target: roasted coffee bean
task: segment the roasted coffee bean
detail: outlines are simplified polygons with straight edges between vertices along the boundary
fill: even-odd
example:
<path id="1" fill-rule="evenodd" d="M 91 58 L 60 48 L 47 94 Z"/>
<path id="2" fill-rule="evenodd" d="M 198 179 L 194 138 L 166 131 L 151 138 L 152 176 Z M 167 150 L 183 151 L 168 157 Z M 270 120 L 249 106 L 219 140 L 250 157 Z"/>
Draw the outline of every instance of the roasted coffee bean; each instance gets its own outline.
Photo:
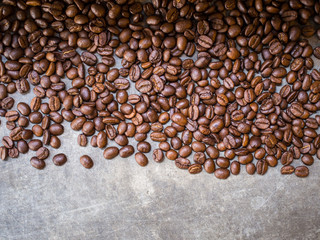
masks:
<path id="1" fill-rule="evenodd" d="M 123 147 L 119 150 L 119 153 L 120 157 L 125 158 L 130 157 L 134 152 L 135 151 L 133 146 L 132 145 L 128 145 Z"/>
<path id="2" fill-rule="evenodd" d="M 55 155 L 52 160 L 55 165 L 60 166 L 64 165 L 67 161 L 67 158 L 65 154 L 61 153 L 56 155 Z"/>
<path id="3" fill-rule="evenodd" d="M 148 159 L 143 153 L 139 152 L 135 154 L 135 159 L 138 164 L 143 167 L 147 165 L 148 163 Z"/>
<path id="4" fill-rule="evenodd" d="M 164 155 L 161 149 L 157 148 L 159 149 L 155 149 L 153 152 L 153 156 L 152 154 L 153 157 L 153 160 L 156 162 L 162 162 L 164 159 Z"/>
<path id="5" fill-rule="evenodd" d="M 207 159 L 206 159 L 203 165 L 204 168 L 207 173 L 213 173 L 215 170 L 215 165 L 213 160 L 209 158 Z"/>
<path id="6" fill-rule="evenodd" d="M 48 158 L 50 152 L 49 151 L 46 147 L 41 147 L 37 150 L 36 154 L 38 159 L 42 160 L 46 160 L 44 159 Z"/>
<path id="7" fill-rule="evenodd" d="M 84 155 L 80 157 L 80 162 L 83 166 L 84 167 L 88 169 L 92 168 L 94 164 L 93 161 L 90 156 L 86 155 Z"/>
<path id="8" fill-rule="evenodd" d="M 153 150 L 154 161 L 163 161 L 164 154 L 180 168 L 189 169 L 189 173 L 199 173 L 203 166 L 208 173 L 214 172 L 217 178 L 227 178 L 230 173 L 237 175 L 240 171 L 240 164 L 246 165 L 247 173 L 265 174 L 269 166 L 275 168 L 279 159 L 284 166 L 280 172 L 284 174 L 295 172 L 302 177 L 307 175 L 304 167 L 290 167 L 294 159 L 300 159 L 305 165 L 312 165 L 315 153 L 320 157 L 320 138 L 317 133 L 320 121 L 317 111 L 320 107 L 320 74 L 312 57 L 320 58 L 320 47 L 313 48 L 308 39 L 317 33 L 310 20 L 320 23 L 319 4 L 315 1 L 267 1 L 255 0 L 244 4 L 240 1 L 218 1 L 213 4 L 209 1 L 155 1 L 144 3 L 120 0 L 105 4 L 77 1 L 65 7 L 59 0 L 48 3 L 39 1 L 6 1 L 2 6 L 0 26 L 1 32 L 0 54 L 3 59 L 0 63 L 0 116 L 7 118 L 6 127 L 11 131 L 7 137 L 3 137 L 2 156 L 16 157 L 30 149 L 37 151 L 38 158 L 32 161 L 42 167 L 48 150 L 43 144 L 59 149 L 61 142 L 58 136 L 64 132 L 63 120 L 69 121 L 72 129 L 81 132 L 78 139 L 81 146 L 87 145 L 87 137 L 92 136 L 90 145 L 104 149 L 110 141 L 114 141 L 123 148 L 109 147 L 104 150 L 104 156 L 109 159 L 119 155 L 126 158 L 134 153 L 134 148 L 128 144 L 131 137 L 138 141 L 136 159 L 140 165 L 146 165 L 149 159 L 143 154 L 152 151 L 148 138 L 159 143 L 159 149 Z M 11 110 L 16 100 L 9 95 L 13 93 L 26 94 L 32 83 L 34 97 L 30 103 L 19 102 L 16 110 Z M 193 154 L 194 165 L 186 158 Z M 70 80 L 70 85 L 61 79 L 65 76 Z M 31 139 L 35 136 L 42 137 L 42 141 Z M 114 55 L 122 59 L 117 63 Z M 184 61 L 183 54 L 189 56 Z M 253 157 L 257 159 L 255 166 Z"/>
<path id="9" fill-rule="evenodd" d="M 282 155 L 281 159 L 281 163 L 284 165 L 290 165 L 293 161 L 293 154 L 290 152 L 286 152 Z"/>
<path id="10" fill-rule="evenodd" d="M 78 145 L 82 147 L 83 147 L 87 146 L 87 142 L 88 142 L 86 135 L 82 134 L 79 134 L 77 138 Z"/>
<path id="11" fill-rule="evenodd" d="M 293 166 L 289 165 L 287 166 L 283 166 L 281 169 L 281 174 L 292 174 L 295 170 L 295 168 Z"/>
<path id="12" fill-rule="evenodd" d="M 36 168 L 40 170 L 44 168 L 46 164 L 45 165 L 45 161 L 40 159 L 36 157 L 32 157 L 30 161 L 31 165 L 35 168 Z"/>
<path id="13" fill-rule="evenodd" d="M 312 155 L 308 154 L 304 154 L 301 159 L 302 162 L 307 165 L 312 165 L 314 161 L 314 157 L 313 159 Z"/>
<path id="14" fill-rule="evenodd" d="M 6 159 L 8 156 L 8 149 L 6 147 L 2 146 L 0 148 L 0 156 L 1 160 L 6 160 Z"/>
<path id="15" fill-rule="evenodd" d="M 215 177 L 217 177 L 219 179 L 225 179 L 229 177 L 230 173 L 231 172 L 227 169 L 221 168 L 217 168 L 219 169 L 216 169 L 214 173 Z"/>
<path id="16" fill-rule="evenodd" d="M 116 147 L 107 147 L 104 151 L 103 155 L 105 159 L 112 159 L 116 157 L 119 153 L 119 149 Z"/>
<path id="17" fill-rule="evenodd" d="M 189 166 L 188 169 L 189 173 L 192 174 L 197 174 L 201 172 L 202 170 L 202 165 L 198 164 L 193 164 Z"/>
<path id="18" fill-rule="evenodd" d="M 303 166 L 299 166 L 295 168 L 295 172 L 294 170 L 296 176 L 299 177 L 307 177 L 309 174 L 309 169 L 307 167 Z"/>
<path id="19" fill-rule="evenodd" d="M 183 169 L 188 169 L 191 164 L 189 160 L 188 159 L 179 157 L 180 158 L 175 159 L 175 164 L 178 168 Z"/>
<path id="20" fill-rule="evenodd" d="M 240 172 L 240 163 L 236 161 L 233 161 L 230 166 L 230 170 L 233 175 L 238 175 Z"/>

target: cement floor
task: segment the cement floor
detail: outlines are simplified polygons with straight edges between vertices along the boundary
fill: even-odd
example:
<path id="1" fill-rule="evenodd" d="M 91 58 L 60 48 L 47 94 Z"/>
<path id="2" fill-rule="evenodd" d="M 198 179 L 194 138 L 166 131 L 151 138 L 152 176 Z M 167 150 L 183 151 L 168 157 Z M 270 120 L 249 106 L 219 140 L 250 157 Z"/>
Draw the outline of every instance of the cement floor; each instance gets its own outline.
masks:
<path id="1" fill-rule="evenodd" d="M 47 239 L 54 240 L 66 239 L 70 240 L 95 239 L 134 239 L 149 240 L 164 239 L 169 240 L 182 239 L 257 240 L 299 239 L 307 240 L 320 239 L 320 161 L 316 159 L 314 165 L 310 167 L 310 174 L 308 178 L 302 179 L 293 176 L 281 176 L 280 165 L 268 171 L 265 176 L 248 176 L 243 167 L 239 176 L 232 176 L 226 180 L 220 180 L 204 172 L 194 176 L 175 167 L 174 162 L 166 159 L 163 163 L 155 163 L 148 154 L 150 161 L 146 168 L 139 167 L 133 157 L 125 159 L 104 160 L 101 150 L 90 147 L 82 148 L 77 145 L 77 132 L 70 130 L 69 123 L 65 123 L 65 133 L 61 136 L 62 146 L 59 150 L 52 150 L 45 169 L 40 171 L 33 168 L 28 160 L 33 156 L 34 152 L 0 163 L 0 239 L 35 240 Z M 51 160 L 54 155 L 61 152 L 67 153 L 68 161 L 63 167 L 56 167 Z M 90 170 L 85 169 L 79 162 L 79 156 L 87 154 L 93 158 L 95 166 Z M 16 99 L 30 103 L 33 93 L 24 96 L 13 94 Z M 5 119 L 1 119 L 0 138 L 9 133 L 5 126 Z M 318 41 L 315 37 L 311 42 L 318 45 Z M 319 66 L 319 61 L 315 59 L 315 66 Z M 300 165 L 297 159 L 295 165 Z"/>
<path id="2" fill-rule="evenodd" d="M 226 180 L 218 180 L 213 176 L 204 172 L 194 176 L 175 167 L 173 161 L 167 160 L 159 164 L 152 161 L 144 168 L 137 165 L 134 158 L 124 159 L 104 160 L 102 152 L 91 147 L 81 148 L 76 146 L 77 134 L 66 127 L 62 140 L 62 148 L 51 152 L 51 158 L 55 153 L 62 152 L 67 153 L 69 160 L 64 166 L 58 167 L 53 164 L 50 158 L 46 160 L 47 165 L 45 169 L 40 171 L 33 168 L 29 162 L 32 153 L 0 163 L 0 239 L 161 239 L 320 239 L 320 190 L 320 161 L 316 160 L 314 165 L 310 168 L 310 176 L 304 180 L 293 176 L 281 176 L 279 172 L 280 166 L 269 170 L 266 176 L 248 176 L 243 168 L 240 176 L 232 176 Z M 82 154 L 89 154 L 94 160 L 95 165 L 90 171 L 80 165 L 79 158 Z M 2 122 L 1 131 L 5 128 Z"/>

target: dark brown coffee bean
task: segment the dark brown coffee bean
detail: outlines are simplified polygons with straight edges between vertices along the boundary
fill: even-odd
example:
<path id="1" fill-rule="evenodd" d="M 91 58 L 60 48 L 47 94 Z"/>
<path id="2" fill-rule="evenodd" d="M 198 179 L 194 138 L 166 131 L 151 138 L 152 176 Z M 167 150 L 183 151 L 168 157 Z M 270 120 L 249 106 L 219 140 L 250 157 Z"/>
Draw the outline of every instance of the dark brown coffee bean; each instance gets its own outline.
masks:
<path id="1" fill-rule="evenodd" d="M 282 155 L 281 159 L 281 163 L 284 165 L 290 165 L 293 161 L 293 154 L 290 152 L 286 152 Z"/>
<path id="2" fill-rule="evenodd" d="M 309 169 L 307 167 L 303 166 L 299 166 L 295 168 L 295 175 L 298 177 L 307 177 L 309 174 Z"/>
<path id="3" fill-rule="evenodd" d="M 55 165 L 60 166 L 64 165 L 67 161 L 67 158 L 65 154 L 61 153 L 56 155 L 55 155 L 52 160 Z"/>
<path id="4" fill-rule="evenodd" d="M 87 142 L 88 142 L 86 135 L 82 134 L 79 134 L 77 138 L 78 145 L 82 147 L 83 147 L 87 146 Z"/>
<path id="5" fill-rule="evenodd" d="M 32 157 L 30 161 L 31 165 L 35 168 L 40 169 L 38 170 L 44 169 L 45 165 L 46 165 L 44 161 L 44 160 L 39 159 L 36 157 Z"/>
<path id="6" fill-rule="evenodd" d="M 132 145 L 128 145 L 123 147 L 119 150 L 119 153 L 120 157 L 125 158 L 129 157 L 130 156 L 134 153 L 134 147 Z"/>
<path id="7" fill-rule="evenodd" d="M 62 134 L 63 134 L 64 130 L 64 127 L 60 124 L 52 124 L 49 128 L 50 133 L 53 135 L 58 136 Z"/>
<path id="8" fill-rule="evenodd" d="M 148 159 L 143 153 L 139 152 L 135 154 L 135 159 L 138 164 L 143 167 L 147 165 L 148 163 Z"/>
<path id="9" fill-rule="evenodd" d="M 264 175 L 267 172 L 268 168 L 268 163 L 266 161 L 262 160 L 258 160 L 256 164 L 257 173 L 260 175 Z"/>
<path id="10" fill-rule="evenodd" d="M 152 154 L 153 157 L 153 160 L 156 162 L 162 162 L 164 159 L 164 155 L 161 149 L 157 148 L 159 149 L 155 149 L 153 152 L 153 156 Z"/>
<path id="11" fill-rule="evenodd" d="M 49 151 L 46 147 L 41 147 L 37 150 L 36 154 L 38 159 L 42 160 L 46 160 L 44 159 L 48 158 L 50 152 Z"/>
<path id="12" fill-rule="evenodd" d="M 175 161 L 175 164 L 178 168 L 183 169 L 188 169 L 190 165 L 190 161 L 188 159 L 179 157 L 179 159 L 178 157 Z"/>
<path id="13" fill-rule="evenodd" d="M 292 166 L 290 165 L 286 165 L 288 166 L 283 166 L 281 169 L 281 174 L 292 174 L 295 170 L 296 169 Z"/>
<path id="14" fill-rule="evenodd" d="M 146 153 L 150 152 L 151 148 L 151 147 L 150 143 L 143 141 L 141 143 L 140 141 L 137 145 L 137 149 L 139 152 Z"/>
<path id="15" fill-rule="evenodd" d="M 41 148 L 43 144 L 42 143 L 40 140 L 36 139 L 35 139 L 33 140 L 32 140 L 28 143 L 29 149 L 33 150 L 31 151 L 36 151 L 40 148 Z"/>
<path id="16" fill-rule="evenodd" d="M 6 160 L 6 159 L 8 156 L 8 149 L 6 147 L 2 146 L 0 148 L 0 156 L 1 160 Z"/>
<path id="17" fill-rule="evenodd" d="M 240 163 L 236 161 L 233 161 L 230 166 L 230 170 L 233 175 L 238 175 L 240 172 Z"/>
<path id="18" fill-rule="evenodd" d="M 92 168 L 94 164 L 93 161 L 90 156 L 86 155 L 84 155 L 80 157 L 80 162 L 83 166 L 84 167 L 88 169 Z"/>
<path id="19" fill-rule="evenodd" d="M 225 179 L 229 177 L 230 173 L 231 172 L 227 169 L 221 168 L 217 168 L 219 169 L 216 169 L 214 173 L 215 177 L 217 177 L 219 179 Z"/>
<path id="20" fill-rule="evenodd" d="M 302 162 L 307 165 L 312 165 L 314 162 L 314 157 L 313 159 L 312 155 L 308 154 L 304 154 L 301 159 Z"/>
<path id="21" fill-rule="evenodd" d="M 215 165 L 213 160 L 209 158 L 207 159 L 206 159 L 203 165 L 204 168 L 207 173 L 213 173 L 215 170 Z"/>
<path id="22" fill-rule="evenodd" d="M 197 174 L 201 172 L 202 170 L 202 165 L 198 164 L 193 164 L 189 166 L 188 169 L 189 173 L 192 174 Z"/>
<path id="23" fill-rule="evenodd" d="M 97 146 L 100 148 L 104 148 L 107 144 L 108 142 L 107 135 L 104 131 L 100 131 L 97 136 Z"/>
<path id="24" fill-rule="evenodd" d="M 107 147 L 104 151 L 103 155 L 105 159 L 112 159 L 116 157 L 119 153 L 119 149 L 116 147 Z"/>

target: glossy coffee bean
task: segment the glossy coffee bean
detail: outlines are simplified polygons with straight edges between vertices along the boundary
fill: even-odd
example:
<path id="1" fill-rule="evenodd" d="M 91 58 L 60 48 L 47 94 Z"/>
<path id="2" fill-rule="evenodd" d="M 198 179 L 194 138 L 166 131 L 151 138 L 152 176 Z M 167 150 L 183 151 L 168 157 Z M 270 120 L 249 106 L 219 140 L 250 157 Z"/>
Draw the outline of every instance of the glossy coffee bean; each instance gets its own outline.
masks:
<path id="1" fill-rule="evenodd" d="M 84 167 L 88 169 L 92 168 L 94 164 L 93 161 L 90 156 L 86 155 L 84 155 L 80 157 L 80 162 L 83 166 Z"/>
<path id="2" fill-rule="evenodd" d="M 65 154 L 61 153 L 56 155 L 55 155 L 52 160 L 55 165 L 60 166 L 64 165 L 67 161 L 67 158 Z"/>

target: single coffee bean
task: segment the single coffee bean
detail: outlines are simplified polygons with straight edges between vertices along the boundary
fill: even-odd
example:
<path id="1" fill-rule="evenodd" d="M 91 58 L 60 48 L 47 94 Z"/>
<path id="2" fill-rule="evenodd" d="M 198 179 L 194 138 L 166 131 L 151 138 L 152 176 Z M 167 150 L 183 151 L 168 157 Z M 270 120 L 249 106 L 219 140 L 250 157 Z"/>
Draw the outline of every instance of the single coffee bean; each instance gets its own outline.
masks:
<path id="1" fill-rule="evenodd" d="M 42 160 L 46 160 L 44 159 L 48 158 L 49 154 L 49 150 L 45 147 L 41 147 L 37 150 L 36 154 L 38 159 Z"/>
<path id="2" fill-rule="evenodd" d="M 119 149 L 116 147 L 107 147 L 104 151 L 103 155 L 105 159 L 112 159 L 116 157 L 119 153 Z"/>
<path id="3" fill-rule="evenodd" d="M 311 154 L 304 154 L 301 159 L 302 162 L 307 165 L 312 165 L 314 163 L 314 159 Z"/>
<path id="4" fill-rule="evenodd" d="M 6 147 L 2 146 L 0 148 L 0 156 L 1 160 L 6 160 L 6 159 L 8 156 L 8 149 Z"/>
<path id="5" fill-rule="evenodd" d="M 214 173 L 215 177 L 217 177 L 219 179 L 225 179 L 229 177 L 230 173 L 231 172 L 227 169 L 221 168 L 217 168 L 219 169 L 216 169 Z"/>
<path id="6" fill-rule="evenodd" d="M 230 166 L 230 170 L 233 175 L 238 175 L 240 172 L 240 163 L 236 161 L 233 161 Z"/>
<path id="7" fill-rule="evenodd" d="M 32 157 L 30 161 L 31 165 L 35 168 L 40 169 L 38 170 L 44 169 L 45 165 L 46 165 L 44 160 L 39 159 L 36 157 Z"/>
<path id="8" fill-rule="evenodd" d="M 134 152 L 135 151 L 133 146 L 132 145 L 128 145 L 123 147 L 119 150 L 119 153 L 120 157 L 125 158 L 126 158 L 132 155 Z"/>
<path id="9" fill-rule="evenodd" d="M 19 140 L 17 143 L 17 148 L 19 152 L 19 153 L 23 153 L 23 154 L 28 152 L 29 148 L 29 147 L 26 141 L 24 140 Z M 1 152 L 0 155 L 1 157 Z"/>
<path id="10" fill-rule="evenodd" d="M 188 169 L 191 164 L 189 159 L 188 161 L 188 159 L 179 157 L 180 158 L 175 159 L 175 164 L 178 168 L 183 169 Z"/>
<path id="11" fill-rule="evenodd" d="M 82 147 L 88 146 L 87 145 L 88 141 L 86 135 L 82 134 L 79 134 L 77 138 L 78 145 Z"/>
<path id="12" fill-rule="evenodd" d="M 164 159 L 164 155 L 161 149 L 159 147 L 157 150 L 156 148 L 153 152 L 153 156 L 152 154 L 153 158 L 153 160 L 156 162 L 162 162 Z"/>
<path id="13" fill-rule="evenodd" d="M 143 153 L 139 152 L 135 154 L 135 159 L 137 163 L 141 166 L 146 166 L 148 163 L 148 159 Z"/>
<path id="14" fill-rule="evenodd" d="M 143 153 L 147 153 L 151 151 L 151 147 L 150 143 L 143 141 L 141 143 L 140 141 L 137 145 L 137 149 L 138 151 Z"/>
<path id="15" fill-rule="evenodd" d="M 84 155 L 80 157 L 80 162 L 83 166 L 84 167 L 88 169 L 92 168 L 94 164 L 93 161 L 90 156 L 86 155 Z"/>
<path id="16" fill-rule="evenodd" d="M 198 164 L 193 164 L 189 166 L 188 169 L 189 173 L 193 174 L 197 174 L 201 172 L 202 170 L 202 165 Z"/>
<path id="17" fill-rule="evenodd" d="M 281 169 L 281 174 L 292 174 L 295 170 L 296 169 L 292 166 L 290 165 L 286 165 L 288 166 L 283 166 Z"/>
<path id="18" fill-rule="evenodd" d="M 309 169 L 307 167 L 303 166 L 299 166 L 295 168 L 295 175 L 298 177 L 307 177 L 309 174 Z"/>
<path id="19" fill-rule="evenodd" d="M 61 153 L 56 155 L 55 155 L 52 160 L 55 165 L 60 166 L 64 165 L 67 161 L 67 158 L 65 154 Z"/>
<path id="20" fill-rule="evenodd" d="M 215 170 L 215 165 L 213 160 L 209 158 L 207 159 L 206 159 L 203 165 L 204 168 L 207 173 L 213 173 Z"/>

